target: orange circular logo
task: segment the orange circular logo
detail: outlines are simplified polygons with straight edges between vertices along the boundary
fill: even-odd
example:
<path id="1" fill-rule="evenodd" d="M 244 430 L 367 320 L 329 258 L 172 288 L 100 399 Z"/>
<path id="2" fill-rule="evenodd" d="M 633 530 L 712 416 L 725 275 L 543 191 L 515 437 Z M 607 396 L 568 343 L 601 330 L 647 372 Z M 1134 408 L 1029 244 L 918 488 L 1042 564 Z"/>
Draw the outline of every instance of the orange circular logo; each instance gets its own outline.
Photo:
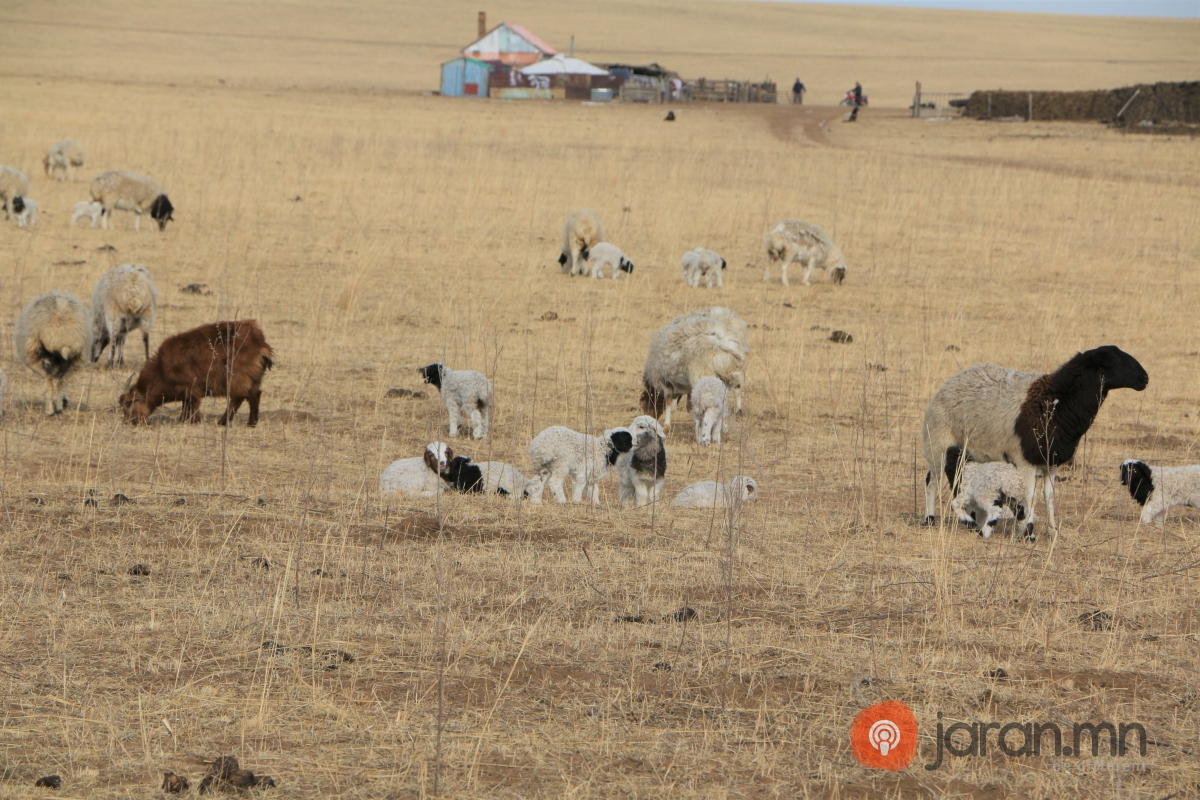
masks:
<path id="1" fill-rule="evenodd" d="M 888 700 L 863 710 L 856 715 L 851 727 L 851 744 L 854 757 L 863 766 L 876 769 L 901 770 L 908 766 L 916 756 L 918 727 L 914 714 L 908 706 L 898 701 Z"/>

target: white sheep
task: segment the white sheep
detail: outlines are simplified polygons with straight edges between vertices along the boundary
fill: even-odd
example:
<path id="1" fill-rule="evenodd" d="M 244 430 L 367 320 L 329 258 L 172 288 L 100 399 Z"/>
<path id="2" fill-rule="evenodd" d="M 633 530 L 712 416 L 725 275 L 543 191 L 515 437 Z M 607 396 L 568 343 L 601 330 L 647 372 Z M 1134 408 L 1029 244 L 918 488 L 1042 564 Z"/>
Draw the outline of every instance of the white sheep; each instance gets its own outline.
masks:
<path id="1" fill-rule="evenodd" d="M 591 278 L 596 279 L 601 277 L 605 266 L 609 266 L 613 281 L 616 280 L 621 272 L 632 274 L 634 263 L 628 259 L 618 247 L 608 242 L 601 242 L 591 247 L 588 258 L 590 265 Z"/>
<path id="2" fill-rule="evenodd" d="M 698 509 L 705 508 L 725 508 L 746 503 L 756 502 L 758 498 L 758 485 L 754 479 L 746 476 L 737 476 L 726 484 L 721 484 L 714 481 L 699 482 L 688 486 L 677 495 L 671 503 L 673 507 Z"/>
<path id="3" fill-rule="evenodd" d="M 12 205 L 14 198 L 23 197 L 29 193 L 29 182 L 27 176 L 20 170 L 12 166 L 0 165 L 0 202 L 3 206 L 6 220 L 11 219 L 14 212 Z"/>
<path id="4" fill-rule="evenodd" d="M 101 203 L 93 201 L 80 201 L 75 203 L 73 215 L 71 221 L 71 226 L 74 226 L 77 221 L 85 216 L 91 218 L 91 227 L 96 227 L 97 223 L 103 212 L 103 207 Z"/>
<path id="5" fill-rule="evenodd" d="M 684 254 L 681 259 L 681 269 L 687 285 L 693 287 L 699 287 L 701 278 L 705 280 L 706 288 L 712 288 L 714 279 L 718 288 L 723 288 L 723 273 L 727 266 L 726 260 L 716 252 L 702 248 L 697 248 Z"/>
<path id="6" fill-rule="evenodd" d="M 1159 525 L 1165 525 L 1166 511 L 1173 506 L 1187 506 L 1200 509 L 1200 466 L 1194 465 L 1175 467 L 1150 466 L 1139 460 L 1131 459 L 1122 464 L 1120 470 L 1121 484 L 1127 486 L 1132 497 L 1143 509 L 1140 520 L 1142 525 L 1149 525 L 1157 519 Z"/>
<path id="7" fill-rule="evenodd" d="M 813 268 L 829 269 L 831 281 L 841 284 L 844 280 L 847 270 L 843 253 L 820 226 L 793 219 L 778 223 L 768 234 L 766 240 L 769 263 L 764 275 L 764 281 L 770 281 L 770 264 L 781 262 L 782 284 L 788 285 L 788 267 L 794 261 L 805 265 L 803 284 L 809 286 Z"/>
<path id="8" fill-rule="evenodd" d="M 102 228 L 111 228 L 111 213 L 115 209 L 135 212 L 135 230 L 140 230 L 140 217 L 147 212 L 158 224 L 160 230 L 164 230 L 167 222 L 173 219 L 173 206 L 160 184 L 150 178 L 127 171 L 115 170 L 101 173 L 91 182 L 90 191 L 94 200 L 101 203 L 103 210 L 101 217 Z"/>
<path id="9" fill-rule="evenodd" d="M 1026 515 L 1025 508 L 1018 503 L 1026 496 L 1026 488 L 1016 467 L 1003 461 L 983 463 L 964 461 L 961 448 L 956 445 L 948 449 L 946 456 L 945 473 L 954 493 L 950 508 L 962 523 L 978 527 L 980 536 L 989 539 L 997 521 L 1014 517 L 1024 519 Z"/>
<path id="10" fill-rule="evenodd" d="M 97 362 L 105 347 L 111 343 L 109 366 L 124 364 L 123 351 L 126 335 L 136 329 L 141 329 L 146 360 L 149 361 L 149 341 L 155 318 L 158 295 L 156 287 L 146 267 L 136 264 L 123 264 L 106 271 L 96 283 L 91 302 L 91 310 L 93 322 L 91 360 Z"/>
<path id="11" fill-rule="evenodd" d="M 633 434 L 628 430 L 621 428 L 606 431 L 599 437 L 583 434 L 562 426 L 552 426 L 539 433 L 528 446 L 534 476 L 526 487 L 526 494 L 533 503 L 541 503 L 544 488 L 547 484 L 556 502 L 567 503 L 563 484 L 568 476 L 572 479 L 572 502 L 581 503 L 586 489 L 592 503 L 599 506 L 599 484 L 608 474 L 620 455 L 629 451 L 633 445 Z"/>
<path id="12" fill-rule="evenodd" d="M 61 170 L 60 180 L 74 180 L 77 172 L 83 166 L 86 152 L 84 146 L 78 141 L 71 139 L 66 139 L 51 146 L 43 162 L 46 174 L 51 177 Z"/>
<path id="13" fill-rule="evenodd" d="M 38 296 L 22 309 L 17 319 L 14 330 L 14 343 L 18 358 L 31 369 L 45 378 L 47 390 L 46 415 L 55 415 L 67 408 L 68 400 L 63 390 L 63 381 L 86 359 L 90 345 L 90 330 L 86 307 L 72 296 L 62 291 L 49 291 Z"/>
<path id="14" fill-rule="evenodd" d="M 708 447 L 712 442 L 720 445 L 728 416 L 728 389 L 720 379 L 708 376 L 697 382 L 690 395 L 690 412 L 696 425 L 696 441 L 702 446 Z"/>
<path id="15" fill-rule="evenodd" d="M 474 439 L 483 439 L 488 435 L 490 410 L 493 399 L 493 388 L 491 382 L 480 372 L 469 370 L 450 370 L 440 363 L 435 363 L 419 369 L 425 381 L 437 387 L 447 410 L 449 425 L 449 437 L 457 437 L 460 419 L 465 412 L 470 420 L 471 434 Z"/>
<path id="16" fill-rule="evenodd" d="M 599 215 L 595 211 L 584 209 L 573 213 L 568 217 L 564 225 L 562 246 L 559 261 L 563 272 L 572 276 L 584 274 L 585 267 L 592 247 L 604 240 L 604 234 Z"/>
<path id="17" fill-rule="evenodd" d="M 664 439 L 665 431 L 655 418 L 643 415 L 635 418 L 629 427 L 633 440 L 633 448 L 619 456 L 616 463 L 619 485 L 619 499 L 623 506 L 641 506 L 659 501 L 664 484 L 667 465 L 667 456 Z"/>
<path id="18" fill-rule="evenodd" d="M 665 412 L 664 428 L 670 431 L 672 406 L 676 399 L 688 397 L 696 383 L 705 376 L 717 376 L 734 392 L 736 411 L 741 412 L 741 391 L 747 354 L 750 350 L 747 335 L 748 326 L 736 313 L 725 307 L 712 307 L 677 317 L 654 334 L 650 343 L 644 368 L 641 407 L 645 413 L 656 418 Z"/>
<path id="19" fill-rule="evenodd" d="M 426 446 L 421 457 L 403 459 L 393 462 L 382 474 L 379 493 L 384 497 L 399 495 L 411 497 L 430 498 L 435 497 L 448 488 L 439 474 L 454 457 L 452 449 L 443 442 L 434 442 Z"/>
<path id="20" fill-rule="evenodd" d="M 29 227 L 31 228 L 36 226 L 38 215 L 38 204 L 32 199 L 25 197 L 18 196 L 12 199 L 12 206 L 16 216 L 18 227 L 22 228 Z"/>

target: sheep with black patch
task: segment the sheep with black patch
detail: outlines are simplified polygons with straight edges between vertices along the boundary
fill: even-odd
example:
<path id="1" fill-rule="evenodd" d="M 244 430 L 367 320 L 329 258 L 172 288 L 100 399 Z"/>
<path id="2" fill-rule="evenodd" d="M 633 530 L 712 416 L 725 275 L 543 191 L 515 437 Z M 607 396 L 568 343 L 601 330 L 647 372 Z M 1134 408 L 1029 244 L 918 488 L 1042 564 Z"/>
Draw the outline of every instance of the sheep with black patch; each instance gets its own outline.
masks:
<path id="1" fill-rule="evenodd" d="M 141 215 L 148 213 L 158 224 L 160 231 L 165 229 L 167 222 L 172 220 L 174 207 L 158 182 L 150 178 L 123 170 L 114 170 L 101 173 L 90 183 L 90 191 L 94 200 L 101 203 L 103 210 L 101 216 L 102 228 L 111 228 L 111 214 L 114 209 L 135 212 L 135 230 L 140 230 Z"/>
<path id="2" fill-rule="evenodd" d="M 590 209 L 584 209 L 572 213 L 564 223 L 561 253 L 558 260 L 563 272 L 572 276 L 584 274 L 587 262 L 590 256 L 590 249 L 604 240 L 604 234 L 599 215 Z"/>
<path id="3" fill-rule="evenodd" d="M 780 263 L 783 286 L 788 286 L 788 266 L 797 261 L 805 266 L 803 284 L 809 287 L 811 274 L 814 268 L 828 269 L 832 282 L 840 284 L 844 281 L 847 269 L 844 254 L 820 226 L 790 218 L 779 223 L 767 234 L 766 241 L 769 263 L 764 275 L 765 282 L 770 280 L 770 264 Z"/>
<path id="4" fill-rule="evenodd" d="M 382 473 L 379 492 L 384 497 L 398 495 L 408 497 L 433 498 L 448 488 L 439 473 L 446 468 L 454 457 L 453 451 L 446 443 L 434 442 L 426 446 L 421 457 L 402 459 L 394 462 Z"/>
<path id="5" fill-rule="evenodd" d="M 690 412 L 696 427 L 696 442 L 702 446 L 706 447 L 713 443 L 720 444 L 728 416 L 728 389 L 720 379 L 710 376 L 700 379 L 693 388 L 689 400 Z"/>
<path id="6" fill-rule="evenodd" d="M 1018 503 L 1027 493 L 1017 469 L 1013 465 L 1002 461 L 985 463 L 974 462 L 964 457 L 962 448 L 956 445 L 948 449 L 945 459 L 945 473 L 954 494 L 950 507 L 962 523 L 978 527 L 980 537 L 990 538 L 996 523 L 1002 519 L 1015 517 L 1020 520 L 1025 518 L 1025 508 Z"/>
<path id="7" fill-rule="evenodd" d="M 541 503 L 544 488 L 548 485 L 556 503 L 567 503 L 563 484 L 568 476 L 572 481 L 572 502 L 582 502 L 586 490 L 593 505 L 599 505 L 599 484 L 608 474 L 621 454 L 629 452 L 633 446 L 633 433 L 623 428 L 607 430 L 599 437 L 579 433 L 563 426 L 552 426 L 539 433 L 530 443 L 529 453 L 534 475 L 526 488 L 526 494 L 532 503 Z"/>
<path id="8" fill-rule="evenodd" d="M 12 206 L 12 202 L 15 198 L 27 196 L 29 190 L 29 181 L 26 175 L 20 170 L 12 166 L 0 165 L 0 202 L 3 206 L 6 220 L 10 220 L 15 210 Z"/>
<path id="9" fill-rule="evenodd" d="M 443 479 L 459 492 L 466 493 L 498 494 L 502 496 L 520 497 L 524 494 L 528 481 L 515 468 L 503 462 L 475 462 L 468 456 L 456 456 L 440 474 Z"/>
<path id="10" fill-rule="evenodd" d="M 718 288 L 723 288 L 723 273 L 727 266 L 726 260 L 716 252 L 703 248 L 697 248 L 684 254 L 681 259 L 681 270 L 688 286 L 698 288 L 702 278 L 705 282 L 706 288 L 712 288 L 714 279 Z"/>
<path id="11" fill-rule="evenodd" d="M 74 180 L 78 172 L 84 165 L 86 151 L 82 143 L 72 139 L 66 139 L 52 145 L 43 161 L 46 174 L 52 178 L 59 172 L 59 181 Z"/>
<path id="12" fill-rule="evenodd" d="M 934 523 L 938 488 L 945 469 L 945 453 L 956 444 L 977 462 L 1007 461 L 1016 467 L 1026 492 L 1020 503 L 1026 510 L 1026 535 L 1031 539 L 1035 517 L 1034 498 L 1036 477 L 1042 477 L 1050 529 L 1057 530 L 1053 502 L 1053 481 L 1058 467 L 1070 460 L 1110 391 L 1127 387 L 1141 392 L 1148 383 L 1148 374 L 1136 359 L 1114 346 L 1108 345 L 1077 354 L 1052 373 L 1046 374 L 1019 371 L 990 364 L 974 366 L 955 374 L 937 391 L 926 410 L 922 434 L 927 463 L 925 525 Z"/>
<path id="13" fill-rule="evenodd" d="M 137 329 L 141 330 L 146 360 L 149 360 L 149 341 L 155 318 L 158 295 L 157 288 L 145 267 L 139 264 L 123 264 L 106 271 L 96 283 L 91 302 L 91 310 L 93 323 L 91 361 L 98 361 L 105 347 L 111 343 L 109 366 L 124 365 L 124 345 L 127 334 Z"/>
<path id="14" fill-rule="evenodd" d="M 671 425 L 671 410 L 675 401 L 689 396 L 693 388 L 703 377 L 716 376 L 734 393 L 736 411 L 741 412 L 741 392 L 747 355 L 750 349 L 747 337 L 748 326 L 736 313 L 725 307 L 713 307 L 681 315 L 655 333 L 650 342 L 644 367 L 641 406 L 644 413 L 657 418 L 665 412 L 664 428 L 669 432 Z"/>
<path id="15" fill-rule="evenodd" d="M 486 376 L 474 370 L 450 370 L 440 363 L 434 363 L 418 369 L 426 383 L 433 384 L 439 391 L 447 411 L 450 437 L 457 437 L 460 420 L 465 413 L 470 422 L 471 436 L 475 439 L 483 439 L 488 435 L 490 408 L 493 401 L 493 386 Z"/>
<path id="16" fill-rule="evenodd" d="M 32 199 L 25 197 L 18 196 L 12 199 L 12 206 L 16 216 L 18 227 L 23 228 L 36 226 L 38 215 L 38 204 Z"/>
<path id="17" fill-rule="evenodd" d="M 1166 520 L 1165 514 L 1168 509 L 1175 506 L 1185 506 L 1200 509 L 1200 465 L 1193 465 L 1174 467 L 1151 466 L 1139 460 L 1133 459 L 1124 462 L 1120 468 L 1120 484 L 1127 486 L 1131 496 L 1143 509 L 1140 520 L 1141 524 L 1148 525 L 1157 520 L 1159 525 L 1164 525 Z"/>
<path id="18" fill-rule="evenodd" d="M 632 274 L 635 264 L 628 259 L 618 247 L 608 242 L 601 242 L 591 247 L 588 258 L 592 278 L 596 279 L 602 277 L 604 266 L 609 267 L 613 280 L 616 280 L 621 272 Z"/>
<path id="19" fill-rule="evenodd" d="M 616 463 L 619 485 L 619 499 L 623 506 L 643 506 L 660 500 L 667 467 L 667 454 L 664 441 L 665 431 L 655 418 L 644 415 L 635 418 L 629 427 L 634 440 L 630 451 L 619 456 Z"/>
<path id="20" fill-rule="evenodd" d="M 88 354 L 91 342 L 88 314 L 82 303 L 68 293 L 51 290 L 38 296 L 22 309 L 16 321 L 14 329 L 14 344 L 19 360 L 45 379 L 47 391 L 46 415 L 56 415 L 65 410 L 69 402 L 62 387 L 66 377 L 79 368 Z"/>
<path id="21" fill-rule="evenodd" d="M 690 485 L 680 492 L 671 503 L 672 507 L 697 509 L 726 508 L 757 501 L 759 494 L 758 485 L 754 479 L 746 476 L 737 476 L 726 484 L 709 481 L 701 482 Z"/>
<path id="22" fill-rule="evenodd" d="M 76 222 L 85 216 L 90 218 L 91 222 L 91 227 L 96 227 L 97 223 L 103 212 L 103 207 L 99 202 L 91 201 L 80 201 L 75 203 L 70 226 L 74 226 Z"/>

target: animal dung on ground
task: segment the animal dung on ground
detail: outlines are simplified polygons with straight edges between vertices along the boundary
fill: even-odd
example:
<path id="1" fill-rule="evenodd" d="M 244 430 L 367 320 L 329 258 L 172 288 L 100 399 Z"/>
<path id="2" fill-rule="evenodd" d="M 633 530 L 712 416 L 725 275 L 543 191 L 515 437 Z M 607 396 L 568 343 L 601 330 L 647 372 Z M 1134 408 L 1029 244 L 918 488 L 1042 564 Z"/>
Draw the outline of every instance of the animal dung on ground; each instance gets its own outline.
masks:
<path id="1" fill-rule="evenodd" d="M 1114 623 L 1112 616 L 1106 612 L 1099 610 L 1094 610 L 1089 612 L 1085 612 L 1078 617 L 1076 621 L 1087 629 L 1094 631 L 1109 631 L 1113 629 Z"/>
<path id="2" fill-rule="evenodd" d="M 540 321 L 552 321 L 556 320 L 560 317 L 554 310 L 549 310 L 545 312 L 541 316 L 537 318 Z"/>
<path id="3" fill-rule="evenodd" d="M 29 498 L 30 504 L 36 506 L 43 506 L 46 504 L 44 499 L 35 496 Z"/>
<path id="4" fill-rule="evenodd" d="M 997 680 L 1003 680 L 1008 678 L 1008 672 L 1002 668 L 997 668 L 987 672 L 985 676 Z"/>
<path id="5" fill-rule="evenodd" d="M 35 783 L 35 787 L 57 789 L 61 788 L 62 784 L 62 777 L 56 774 L 40 777 Z"/>
<path id="6" fill-rule="evenodd" d="M 664 672 L 668 672 L 672 670 L 672 666 L 669 662 L 661 661 L 655 663 L 652 668 L 652 671 L 657 672 L 661 671 Z"/>
<path id="7" fill-rule="evenodd" d="M 230 793 L 239 792 L 251 788 L 272 788 L 276 786 L 276 782 L 268 776 L 257 776 L 251 771 L 240 767 L 236 757 L 231 755 L 219 757 L 213 761 L 198 788 L 200 794 L 219 791 Z"/>
<path id="8" fill-rule="evenodd" d="M 189 782 L 187 778 L 172 772 L 164 772 L 162 790 L 166 793 L 177 794 L 186 791 L 189 787 Z"/>
<path id="9" fill-rule="evenodd" d="M 86 498 L 84 501 L 84 507 L 98 507 L 98 501 L 94 498 Z"/>
<path id="10" fill-rule="evenodd" d="M 961 348 L 959 346 L 952 344 L 948 344 L 945 349 L 946 352 L 960 352 Z"/>
<path id="11" fill-rule="evenodd" d="M 850 333 L 840 330 L 834 330 L 829 337 L 829 341 L 836 343 L 843 343 L 848 344 L 853 342 L 853 338 Z"/>
<path id="12" fill-rule="evenodd" d="M 118 505 L 129 504 L 133 502 L 129 497 L 120 493 L 118 493 L 113 496 L 112 501 L 113 505 Z"/>
<path id="13" fill-rule="evenodd" d="M 635 624 L 644 624 L 653 622 L 653 620 L 644 615 L 638 614 L 640 615 L 625 615 L 617 620 L 621 622 Z"/>
<path id="14" fill-rule="evenodd" d="M 270 561 L 264 557 L 257 557 L 250 562 L 250 566 L 253 568 L 265 570 L 270 570 L 271 566 Z"/>
<path id="15" fill-rule="evenodd" d="M 146 566 L 139 563 L 130 568 L 127 572 L 127 574 L 137 577 L 148 576 L 151 574 L 150 569 Z"/>
<path id="16" fill-rule="evenodd" d="M 412 390 L 405 388 L 394 388 L 389 389 L 384 396 L 386 398 L 410 397 L 414 394 Z"/>
<path id="17" fill-rule="evenodd" d="M 174 500 L 174 505 L 179 506 L 186 504 L 186 499 L 181 497 Z"/>
<path id="18" fill-rule="evenodd" d="M 684 622 L 694 620 L 698 618 L 698 612 L 691 608 L 686 606 L 672 615 L 671 618 L 676 622 Z"/>
<path id="19" fill-rule="evenodd" d="M 207 296 L 212 294 L 211 290 L 208 289 L 206 283 L 191 283 L 180 287 L 179 291 L 184 293 Z"/>

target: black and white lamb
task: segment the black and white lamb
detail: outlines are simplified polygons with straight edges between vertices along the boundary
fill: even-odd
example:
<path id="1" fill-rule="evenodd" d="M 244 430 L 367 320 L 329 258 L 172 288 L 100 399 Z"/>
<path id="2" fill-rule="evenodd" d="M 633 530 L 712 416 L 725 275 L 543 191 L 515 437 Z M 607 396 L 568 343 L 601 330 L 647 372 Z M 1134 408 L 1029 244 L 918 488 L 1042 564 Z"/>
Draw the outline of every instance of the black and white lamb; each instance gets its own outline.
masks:
<path id="1" fill-rule="evenodd" d="M 998 520 L 1015 517 L 1019 520 L 1024 519 L 1026 510 L 1019 504 L 1026 492 L 1017 468 L 1003 461 L 980 463 L 964 459 L 962 448 L 956 445 L 948 449 L 945 460 L 945 473 L 954 493 L 950 508 L 964 524 L 978 527 L 980 536 L 989 539 Z"/>
<path id="2" fill-rule="evenodd" d="M 1056 530 L 1053 501 L 1053 481 L 1058 467 L 1072 459 L 1081 438 L 1087 433 L 1109 391 L 1128 387 L 1141 392 L 1148 384 L 1148 374 L 1136 359 L 1111 344 L 1077 354 L 1050 374 L 1022 372 L 990 364 L 974 366 L 955 374 L 937 391 L 926 410 L 922 434 L 927 463 L 925 524 L 934 523 L 938 490 L 948 449 L 956 445 L 965 449 L 971 459 L 980 462 L 1007 461 L 1017 468 L 1026 492 L 1020 503 L 1026 510 L 1026 535 L 1033 538 L 1035 478 L 1042 477 L 1049 525 Z"/>
<path id="3" fill-rule="evenodd" d="M 707 288 L 712 288 L 714 279 L 718 288 L 723 288 L 723 273 L 727 266 L 726 260 L 716 252 L 703 248 L 697 248 L 684 254 L 681 259 L 681 269 L 687 285 L 691 287 L 699 287 L 701 279 L 704 279 Z"/>
<path id="4" fill-rule="evenodd" d="M 481 373 L 471 370 L 450 370 L 440 363 L 434 363 L 419 369 L 426 383 L 433 384 L 439 391 L 448 414 L 449 434 L 451 438 L 458 436 L 458 429 L 461 418 L 465 413 L 470 421 L 471 435 L 474 439 L 484 439 L 488 434 L 490 409 L 493 399 L 492 383 Z"/>
<path id="5" fill-rule="evenodd" d="M 467 493 L 498 494 L 504 496 L 521 496 L 525 491 L 528 481 L 515 468 L 503 462 L 475 462 L 468 456 L 455 456 L 440 474 L 443 479 L 459 492 Z"/>
<path id="6" fill-rule="evenodd" d="M 602 277 L 604 268 L 609 267 L 613 280 L 617 279 L 622 271 L 631 275 L 635 266 L 616 245 L 606 242 L 599 242 L 590 248 L 588 259 L 590 266 L 591 278 L 596 279 Z"/>
<path id="7" fill-rule="evenodd" d="M 435 442 L 427 445 L 421 457 L 409 458 L 395 461 L 382 473 L 380 485 L 380 493 L 384 498 L 393 495 L 428 498 L 435 497 L 447 488 L 440 474 L 454 457 L 453 450 L 443 442 Z"/>
<path id="8" fill-rule="evenodd" d="M 38 204 L 32 199 L 25 197 L 18 196 L 13 198 L 12 204 L 12 208 L 16 216 L 18 227 L 22 228 L 29 227 L 31 228 L 36 226 L 38 217 Z"/>
<path id="9" fill-rule="evenodd" d="M 526 488 L 526 494 L 532 503 L 541 503 L 544 488 L 548 485 L 556 503 L 567 503 L 563 484 L 568 476 L 572 481 L 572 502 L 581 503 L 586 490 L 593 505 L 599 505 L 599 485 L 616 463 L 619 456 L 630 451 L 634 442 L 633 434 L 625 428 L 610 429 L 598 437 L 580 433 L 562 426 L 552 426 L 539 433 L 530 443 L 529 452 L 534 475 Z"/>
<path id="10" fill-rule="evenodd" d="M 1188 506 L 1200 509 L 1200 465 L 1173 467 L 1150 466 L 1139 460 L 1130 459 L 1120 466 L 1120 479 L 1122 485 L 1128 486 L 1131 496 L 1143 509 L 1140 521 L 1144 525 L 1149 525 L 1157 518 L 1160 525 L 1165 524 L 1165 512 L 1173 506 Z"/>
<path id="11" fill-rule="evenodd" d="M 619 498 L 622 506 L 641 506 L 659 501 L 664 484 L 667 465 L 667 455 L 664 438 L 665 431 L 655 418 L 644 415 L 635 418 L 629 428 L 633 438 L 633 445 L 630 451 L 619 456 L 616 463 L 619 483 Z"/>

